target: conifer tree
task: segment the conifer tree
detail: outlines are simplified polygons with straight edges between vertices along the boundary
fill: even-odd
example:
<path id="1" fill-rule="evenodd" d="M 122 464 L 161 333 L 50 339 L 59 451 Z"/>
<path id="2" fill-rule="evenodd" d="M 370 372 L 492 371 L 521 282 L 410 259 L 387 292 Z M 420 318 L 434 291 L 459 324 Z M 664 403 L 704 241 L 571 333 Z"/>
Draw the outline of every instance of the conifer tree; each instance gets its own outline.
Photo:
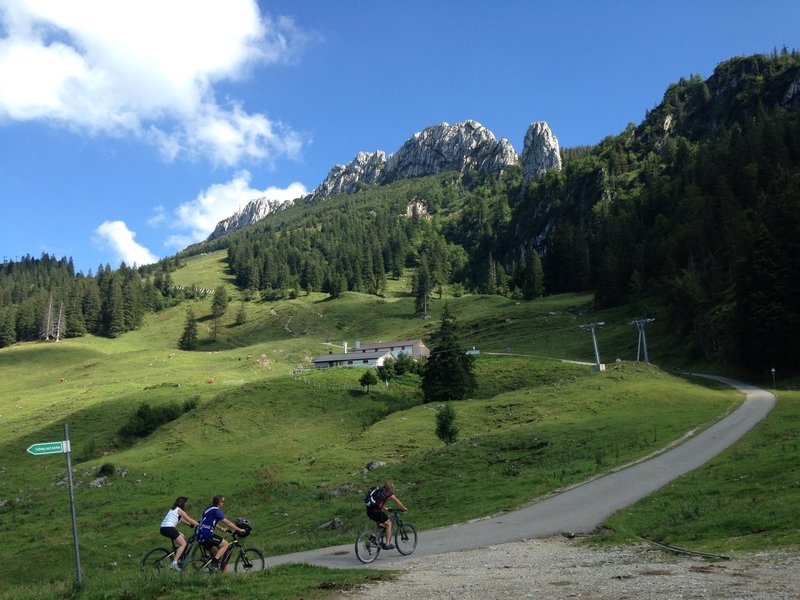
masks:
<path id="1" fill-rule="evenodd" d="M 183 350 L 193 350 L 197 347 L 198 339 L 198 330 L 197 321 L 193 309 L 189 308 L 186 314 L 186 319 L 183 333 L 178 343 L 179 348 Z"/>
<path id="2" fill-rule="evenodd" d="M 215 289 L 214 296 L 212 303 L 213 333 L 213 339 L 216 340 L 220 324 L 221 319 L 227 309 L 228 301 L 227 289 L 223 286 L 220 286 Z"/>
<path id="3" fill-rule="evenodd" d="M 247 314 L 244 299 L 240 304 L 240 305 L 237 311 L 235 321 L 236 325 L 244 325 L 247 321 Z"/>
<path id="4" fill-rule="evenodd" d="M 436 337 L 422 377 L 421 385 L 425 402 L 439 402 L 453 400 L 462 400 L 475 389 L 474 360 L 472 355 L 467 355 L 458 338 L 454 319 L 451 315 L 447 303 L 443 312 L 439 331 Z"/>
<path id="5" fill-rule="evenodd" d="M 16 335 L 14 314 L 13 307 L 0 311 L 0 348 L 12 345 L 16 342 Z"/>

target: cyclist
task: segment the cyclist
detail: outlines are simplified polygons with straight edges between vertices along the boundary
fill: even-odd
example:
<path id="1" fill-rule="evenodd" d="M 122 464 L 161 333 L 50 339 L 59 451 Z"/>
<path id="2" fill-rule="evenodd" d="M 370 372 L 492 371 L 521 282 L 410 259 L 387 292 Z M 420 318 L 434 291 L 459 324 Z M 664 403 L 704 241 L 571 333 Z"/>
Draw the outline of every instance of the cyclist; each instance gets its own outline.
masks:
<path id="1" fill-rule="evenodd" d="M 197 539 L 205 547 L 213 552 L 213 547 L 219 548 L 214 555 L 214 563 L 219 569 L 219 561 L 223 556 L 230 542 L 215 534 L 215 529 L 220 523 L 242 535 L 246 534 L 245 530 L 239 527 L 234 523 L 227 519 L 222 511 L 225 501 L 224 495 L 215 495 L 212 500 L 212 504 L 202 514 L 197 530 Z"/>
<path id="2" fill-rule="evenodd" d="M 384 510 L 385 501 L 389 500 L 402 509 L 403 512 L 407 512 L 407 508 L 394 493 L 395 487 L 393 482 L 386 480 L 384 487 L 372 487 L 368 493 L 366 505 L 367 509 L 367 514 L 369 518 L 385 529 L 385 540 L 382 544 L 382 549 L 389 550 L 395 547 L 391 542 L 392 521 Z"/>
<path id="3" fill-rule="evenodd" d="M 171 570 L 180 571 L 179 562 L 187 546 L 187 542 L 183 534 L 177 529 L 177 525 L 181 522 L 197 527 L 198 523 L 185 512 L 185 507 L 188 497 L 178 497 L 175 501 L 163 520 L 160 527 L 160 534 L 171 540 L 176 549 L 175 556 L 170 566 Z"/>

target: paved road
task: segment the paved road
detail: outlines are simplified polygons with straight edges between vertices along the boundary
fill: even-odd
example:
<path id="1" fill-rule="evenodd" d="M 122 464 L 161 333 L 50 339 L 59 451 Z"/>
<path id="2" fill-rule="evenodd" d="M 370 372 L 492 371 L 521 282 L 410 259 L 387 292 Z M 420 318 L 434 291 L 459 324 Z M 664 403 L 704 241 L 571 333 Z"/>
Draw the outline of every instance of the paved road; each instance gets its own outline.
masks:
<path id="1" fill-rule="evenodd" d="M 621 470 L 576 486 L 516 511 L 467 523 L 421 532 L 415 555 L 429 555 L 470 549 L 532 538 L 545 537 L 563 532 L 586 533 L 591 531 L 607 517 L 657 490 L 672 480 L 702 465 L 733 444 L 765 417 L 775 405 L 776 399 L 772 393 L 728 378 L 705 376 L 727 384 L 746 394 L 746 399 L 737 410 L 696 436 L 666 452 Z M 333 568 L 349 568 L 361 566 L 354 555 L 353 544 L 339 546 L 267 558 L 267 566 L 289 563 L 306 563 Z M 375 565 L 381 568 L 391 568 L 400 556 L 393 551 L 382 553 Z"/>

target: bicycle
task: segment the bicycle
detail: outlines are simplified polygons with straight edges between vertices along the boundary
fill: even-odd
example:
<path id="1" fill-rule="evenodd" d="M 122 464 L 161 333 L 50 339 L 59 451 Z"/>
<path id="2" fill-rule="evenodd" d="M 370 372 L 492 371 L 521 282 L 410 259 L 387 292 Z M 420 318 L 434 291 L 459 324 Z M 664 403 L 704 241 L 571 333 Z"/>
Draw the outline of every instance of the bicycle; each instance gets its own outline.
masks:
<path id="1" fill-rule="evenodd" d="M 250 572 L 264 568 L 264 557 L 261 551 L 255 547 L 244 548 L 241 543 L 241 536 L 232 530 L 225 530 L 232 538 L 217 567 L 214 563 L 213 553 L 209 552 L 202 544 L 198 542 L 199 546 L 203 548 L 205 555 L 191 560 L 190 567 L 197 572 L 212 572 L 217 570 L 225 572 L 234 552 L 238 552 L 233 566 L 234 572 Z"/>
<path id="2" fill-rule="evenodd" d="M 365 564 L 375 561 L 380 553 L 384 539 L 385 529 L 376 524 L 376 526 L 363 529 L 358 535 L 355 542 L 355 554 L 359 561 Z M 417 545 L 417 531 L 414 525 L 400 517 L 401 509 L 391 508 L 386 510 L 391 514 L 390 519 L 393 524 L 395 549 L 402 555 L 410 555 L 415 549 Z"/>
<path id="3" fill-rule="evenodd" d="M 172 562 L 177 550 L 173 541 L 173 546 L 171 550 L 163 547 L 155 547 L 146 552 L 141 561 L 140 566 L 142 572 L 152 569 L 158 572 L 169 567 Z M 207 552 L 196 539 L 196 534 L 192 534 L 187 540 L 186 548 L 178 564 L 181 570 L 194 559 L 204 556 Z"/>

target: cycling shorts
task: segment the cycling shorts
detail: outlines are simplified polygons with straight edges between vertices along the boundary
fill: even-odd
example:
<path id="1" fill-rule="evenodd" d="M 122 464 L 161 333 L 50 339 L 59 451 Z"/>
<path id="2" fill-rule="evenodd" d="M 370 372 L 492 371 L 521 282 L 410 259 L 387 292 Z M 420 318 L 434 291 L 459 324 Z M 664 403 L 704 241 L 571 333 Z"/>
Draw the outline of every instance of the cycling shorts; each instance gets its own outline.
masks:
<path id="1" fill-rule="evenodd" d="M 371 507 L 367 507 L 367 514 L 369 518 L 377 523 L 384 523 L 389 520 L 387 513 L 379 509 Z"/>
<path id="2" fill-rule="evenodd" d="M 173 540 L 177 539 L 181 534 L 176 527 L 160 527 L 160 533 L 161 535 L 170 539 Z"/>

